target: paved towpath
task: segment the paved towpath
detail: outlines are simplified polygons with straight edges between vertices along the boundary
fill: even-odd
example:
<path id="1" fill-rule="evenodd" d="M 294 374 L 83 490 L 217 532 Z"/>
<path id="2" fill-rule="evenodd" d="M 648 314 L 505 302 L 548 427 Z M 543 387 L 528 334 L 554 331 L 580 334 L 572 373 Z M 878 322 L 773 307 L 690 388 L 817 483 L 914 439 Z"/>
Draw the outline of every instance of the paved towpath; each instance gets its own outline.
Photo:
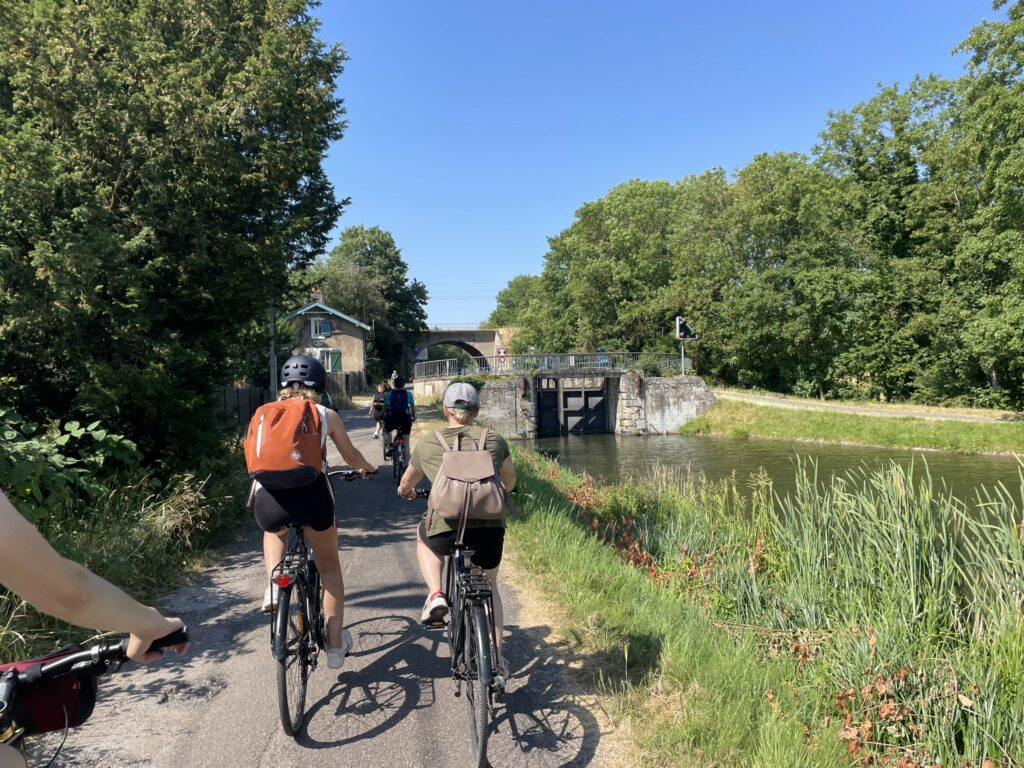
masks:
<path id="1" fill-rule="evenodd" d="M 214 566 L 168 599 L 162 607 L 188 622 L 195 641 L 191 653 L 178 663 L 132 668 L 102 682 L 96 713 L 84 727 L 72 732 L 56 766 L 150 766 L 164 768 L 298 768 L 302 766 L 421 766 L 435 768 L 464 764 L 468 760 L 466 700 L 454 697 L 442 631 L 424 629 L 416 623 L 425 594 L 414 559 L 415 526 L 424 504 L 397 499 L 390 465 L 372 481 L 335 482 L 347 597 L 346 624 L 355 636 L 354 650 L 339 673 L 321 663 L 310 679 L 306 726 L 297 741 L 284 735 L 278 718 L 275 663 L 270 654 L 268 619 L 258 610 L 264 584 L 258 531 L 252 523 Z M 599 750 L 608 729 L 565 672 L 565 658 L 550 641 L 551 628 L 540 622 L 521 626 L 519 602 L 513 590 L 505 588 L 506 652 L 513 676 L 489 741 L 489 755 L 493 766 L 577 766 L 615 764 Z M 383 462 L 379 446 L 370 438 L 371 423 L 362 410 L 342 414 L 354 441 L 371 462 Z"/>

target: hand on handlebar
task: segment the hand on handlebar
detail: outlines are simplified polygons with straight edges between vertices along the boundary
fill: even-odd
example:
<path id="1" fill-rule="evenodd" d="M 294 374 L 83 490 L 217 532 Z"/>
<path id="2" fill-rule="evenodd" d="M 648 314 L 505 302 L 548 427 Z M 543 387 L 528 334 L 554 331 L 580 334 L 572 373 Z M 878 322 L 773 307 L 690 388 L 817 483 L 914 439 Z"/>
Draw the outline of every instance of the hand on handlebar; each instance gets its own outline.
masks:
<path id="1" fill-rule="evenodd" d="M 400 486 L 396 490 L 397 495 L 402 498 L 410 500 L 415 500 L 417 497 L 417 492 L 415 487 L 404 489 Z"/>
<path id="2" fill-rule="evenodd" d="M 128 658 L 140 663 L 149 663 L 159 660 L 163 655 L 162 650 L 149 650 L 152 642 L 183 628 L 185 624 L 178 618 L 166 618 L 161 616 L 159 622 L 154 623 L 153 627 L 140 634 L 131 633 L 127 643 L 126 654 Z M 187 642 L 167 647 L 182 655 L 186 652 L 189 644 Z"/>

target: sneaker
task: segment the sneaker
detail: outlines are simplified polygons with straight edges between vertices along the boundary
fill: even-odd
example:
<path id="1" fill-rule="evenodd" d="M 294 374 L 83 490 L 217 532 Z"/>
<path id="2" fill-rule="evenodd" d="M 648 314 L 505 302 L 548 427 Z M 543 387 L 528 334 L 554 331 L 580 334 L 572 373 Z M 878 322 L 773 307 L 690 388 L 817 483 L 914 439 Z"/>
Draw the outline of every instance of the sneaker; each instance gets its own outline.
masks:
<path id="1" fill-rule="evenodd" d="M 421 623 L 427 624 L 443 620 L 450 610 L 446 599 L 443 593 L 439 590 L 428 597 L 421 613 Z"/>
<path id="2" fill-rule="evenodd" d="M 342 667 L 347 656 L 353 644 L 353 640 L 351 634 L 348 629 L 342 629 L 341 646 L 336 648 L 326 647 L 325 650 L 329 667 L 333 669 L 338 669 Z"/>
<path id="3" fill-rule="evenodd" d="M 390 458 L 391 458 L 393 453 L 393 449 L 389 447 L 385 447 L 384 450 L 384 454 L 383 454 L 385 459 Z"/>
<path id="4" fill-rule="evenodd" d="M 273 605 L 277 602 L 278 598 L 279 589 L 276 584 L 268 584 L 265 591 L 261 608 L 262 612 L 268 613 L 271 612 Z"/>

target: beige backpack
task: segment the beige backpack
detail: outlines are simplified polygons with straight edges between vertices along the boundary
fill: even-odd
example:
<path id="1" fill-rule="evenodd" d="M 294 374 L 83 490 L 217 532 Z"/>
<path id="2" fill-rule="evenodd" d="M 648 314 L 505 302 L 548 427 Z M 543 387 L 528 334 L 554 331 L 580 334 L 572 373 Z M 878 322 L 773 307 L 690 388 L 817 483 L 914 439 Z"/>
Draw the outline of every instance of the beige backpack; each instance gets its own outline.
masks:
<path id="1" fill-rule="evenodd" d="M 439 431 L 435 430 L 434 435 L 444 450 L 441 467 L 432 484 L 428 501 L 428 531 L 435 514 L 450 522 L 459 521 L 457 542 L 461 544 L 467 520 L 497 520 L 503 517 L 506 505 L 506 493 L 494 468 L 491 453 L 485 448 L 488 430 L 484 428 L 473 450 L 462 450 L 462 433 L 456 435 L 454 447 L 450 447 Z M 472 442 L 472 437 L 464 436 Z"/>

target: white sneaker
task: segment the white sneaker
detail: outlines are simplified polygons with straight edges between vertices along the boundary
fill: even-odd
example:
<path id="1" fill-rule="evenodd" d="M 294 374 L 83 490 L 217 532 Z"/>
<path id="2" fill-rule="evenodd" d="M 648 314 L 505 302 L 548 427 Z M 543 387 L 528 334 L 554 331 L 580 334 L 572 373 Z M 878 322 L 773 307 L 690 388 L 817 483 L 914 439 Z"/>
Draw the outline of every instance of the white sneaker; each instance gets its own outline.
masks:
<path id="1" fill-rule="evenodd" d="M 449 611 L 449 606 L 445 597 L 441 591 L 437 591 L 427 599 L 421 613 L 421 623 L 426 624 L 442 621 Z"/>
<path id="2" fill-rule="evenodd" d="M 279 587 L 275 584 L 268 584 L 265 591 L 262 603 L 261 610 L 266 613 L 271 612 L 273 605 L 278 601 Z"/>
<path id="3" fill-rule="evenodd" d="M 353 640 L 349 630 L 343 629 L 341 635 L 341 646 L 337 648 L 327 647 L 325 649 L 329 667 L 333 669 L 338 669 L 342 667 L 347 656 L 353 644 Z"/>

